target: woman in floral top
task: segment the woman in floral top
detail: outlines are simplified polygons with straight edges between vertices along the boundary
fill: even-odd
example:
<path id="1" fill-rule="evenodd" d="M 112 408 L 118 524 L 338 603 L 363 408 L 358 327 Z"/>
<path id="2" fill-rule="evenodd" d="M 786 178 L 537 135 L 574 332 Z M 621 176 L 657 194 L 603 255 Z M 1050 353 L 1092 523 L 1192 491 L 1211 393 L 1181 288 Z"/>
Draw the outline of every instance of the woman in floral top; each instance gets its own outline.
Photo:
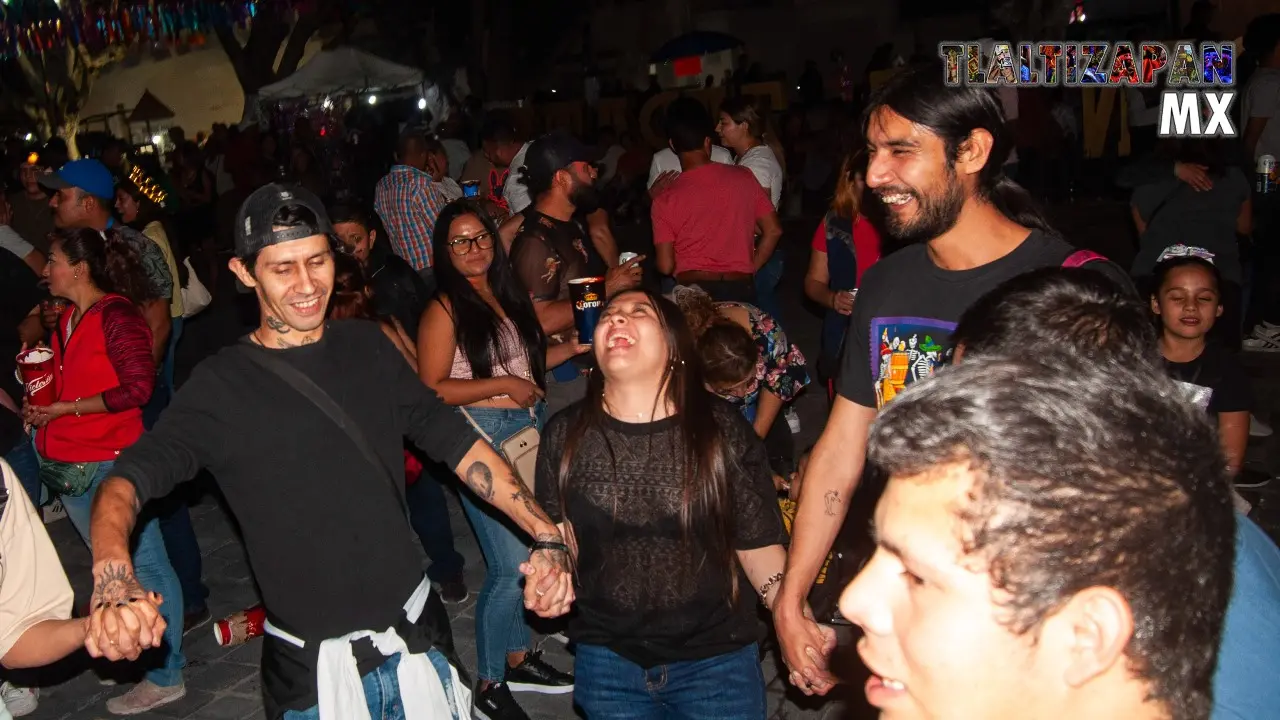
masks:
<path id="1" fill-rule="evenodd" d="M 674 293 L 674 299 L 681 308 L 697 339 L 697 348 L 703 362 L 705 379 L 710 389 L 721 397 L 740 407 L 760 437 L 772 440 L 770 434 L 786 403 L 790 402 L 810 381 L 804 356 L 797 347 L 789 342 L 783 330 L 773 317 L 751 305 L 731 302 L 716 303 L 699 288 L 680 287 Z M 786 440 L 790 445 L 790 432 L 785 432 Z"/>

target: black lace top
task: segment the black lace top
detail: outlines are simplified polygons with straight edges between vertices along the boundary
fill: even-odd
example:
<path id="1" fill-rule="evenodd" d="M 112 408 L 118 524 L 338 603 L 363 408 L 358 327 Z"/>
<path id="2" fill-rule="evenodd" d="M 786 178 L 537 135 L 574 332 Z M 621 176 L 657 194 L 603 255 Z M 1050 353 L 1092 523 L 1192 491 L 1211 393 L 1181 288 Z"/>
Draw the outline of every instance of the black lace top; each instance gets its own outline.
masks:
<path id="1" fill-rule="evenodd" d="M 676 661 L 702 659 L 737 650 L 759 639 L 758 597 L 739 568 L 738 602 L 731 603 L 730 582 L 719 558 L 709 557 L 704 543 L 694 536 L 686 543 L 680 530 L 679 507 L 682 500 L 683 444 L 676 416 L 652 423 L 631 424 L 608 418 L 606 428 L 589 431 L 576 446 L 563 507 L 558 488 L 559 469 L 568 428 L 581 407 L 581 402 L 556 415 L 546 426 L 539 453 L 536 487 L 537 499 L 555 521 L 570 520 L 579 546 L 577 598 L 567 634 L 577 643 L 605 646 L 645 668 Z M 764 445 L 734 407 L 715 398 L 713 419 L 721 427 L 733 509 L 733 548 L 745 550 L 784 543 L 786 539 Z"/>

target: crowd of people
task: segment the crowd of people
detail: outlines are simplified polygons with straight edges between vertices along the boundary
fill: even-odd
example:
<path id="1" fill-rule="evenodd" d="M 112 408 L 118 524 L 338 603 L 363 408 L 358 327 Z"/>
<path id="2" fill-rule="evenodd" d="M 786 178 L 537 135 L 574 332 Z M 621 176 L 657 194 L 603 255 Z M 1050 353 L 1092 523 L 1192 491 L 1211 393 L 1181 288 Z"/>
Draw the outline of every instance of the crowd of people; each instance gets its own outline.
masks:
<path id="1" fill-rule="evenodd" d="M 935 66 L 900 69 L 867 101 L 858 144 L 834 164 L 833 200 L 813 234 L 802 293 L 823 311 L 820 356 L 812 364 L 784 331 L 780 206 L 793 176 L 767 107 L 740 95 L 712 112 L 691 98 L 676 99 L 663 114 L 668 147 L 650 155 L 604 131 L 596 148 L 561 130 L 523 142 L 501 112 L 485 120 L 475 149 L 407 129 L 369 204 L 336 200 L 299 139 L 286 170 L 179 142 L 164 177 L 112 152 L 47 169 L 30 157 L 0 215 L 1 358 L 0 660 L 6 668 L 45 665 L 82 647 L 142 678 L 106 706 L 112 714 L 139 714 L 185 696 L 183 634 L 210 620 L 198 546 L 181 488 L 207 471 L 237 521 L 266 612 L 261 684 L 268 718 L 527 718 L 518 693 L 570 694 L 586 718 L 766 718 L 761 654 L 776 644 L 791 684 L 809 696 L 832 693 L 840 623 L 858 625 L 867 701 L 890 717 L 1267 718 L 1280 706 L 1280 549 L 1248 516 L 1244 454 L 1251 433 L 1265 432 L 1236 351 L 1280 348 L 1271 298 L 1277 195 L 1250 191 L 1238 167 L 1279 151 L 1280 110 L 1270 98 L 1280 70 L 1280 15 L 1253 25 L 1247 49 L 1261 64 L 1246 87 L 1244 148 L 1222 141 L 1173 144 L 1126 171 L 1141 248 L 1131 269 L 1067 243 L 1010 175 L 1014 139 L 1000 97 L 980 88 L 947 88 Z M 198 364 L 178 391 L 173 362 L 186 320 L 205 306 L 221 252 L 252 318 L 244 335 Z M 470 596 L 449 522 L 447 493 L 456 491 L 486 560 L 475 611 L 476 668 L 459 660 L 445 606 Z M 57 496 L 93 557 L 93 592 L 82 618 L 36 509 Z M 54 402 L 36 404 L 13 374 L 16 355 L 38 347 L 52 356 Z M 796 448 L 794 400 L 818 380 L 831 411 L 813 448 Z M 619 253 L 617 216 L 647 206 L 652 250 Z M 555 667 L 532 640 L 536 631 L 570 642 L 574 667 Z M 600 291 L 598 323 L 584 324 L 574 283 L 589 278 Z M 37 691 L 6 682 L 7 713 L 30 712 Z M 248 165 L 263 171 L 224 183 L 221 172 Z"/>

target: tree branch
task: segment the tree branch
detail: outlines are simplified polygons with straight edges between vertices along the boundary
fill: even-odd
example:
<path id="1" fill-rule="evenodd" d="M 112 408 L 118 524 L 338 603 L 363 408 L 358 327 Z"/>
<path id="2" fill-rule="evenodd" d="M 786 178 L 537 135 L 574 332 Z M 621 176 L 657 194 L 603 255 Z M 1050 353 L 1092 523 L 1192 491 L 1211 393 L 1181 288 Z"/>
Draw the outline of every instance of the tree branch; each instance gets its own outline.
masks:
<path id="1" fill-rule="evenodd" d="M 290 75 L 297 70 L 299 64 L 305 52 L 307 43 L 319 28 L 319 21 L 318 14 L 313 11 L 299 14 L 298 18 L 290 34 L 282 56 L 279 67 L 273 74 L 273 80 L 277 81 Z"/>

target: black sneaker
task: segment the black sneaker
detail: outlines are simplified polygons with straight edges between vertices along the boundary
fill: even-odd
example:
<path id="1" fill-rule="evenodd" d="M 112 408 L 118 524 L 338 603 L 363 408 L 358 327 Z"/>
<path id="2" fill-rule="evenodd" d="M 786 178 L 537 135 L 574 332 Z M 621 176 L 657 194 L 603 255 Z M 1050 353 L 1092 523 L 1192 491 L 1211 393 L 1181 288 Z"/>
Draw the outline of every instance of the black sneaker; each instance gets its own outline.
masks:
<path id="1" fill-rule="evenodd" d="M 508 668 L 506 672 L 506 682 L 512 692 L 532 692 L 544 694 L 561 694 L 573 692 L 574 686 L 573 674 L 560 671 L 541 659 L 542 651 L 529 651 L 521 665 L 514 668 Z"/>
<path id="2" fill-rule="evenodd" d="M 442 582 L 437 584 L 438 591 L 443 601 L 447 603 L 454 604 L 464 602 L 469 596 L 469 591 L 464 581 L 461 578 Z"/>
<path id="3" fill-rule="evenodd" d="M 494 683 L 484 690 L 475 694 L 473 711 L 474 717 L 480 720 L 530 720 L 529 717 L 515 701 L 506 683 Z"/>

